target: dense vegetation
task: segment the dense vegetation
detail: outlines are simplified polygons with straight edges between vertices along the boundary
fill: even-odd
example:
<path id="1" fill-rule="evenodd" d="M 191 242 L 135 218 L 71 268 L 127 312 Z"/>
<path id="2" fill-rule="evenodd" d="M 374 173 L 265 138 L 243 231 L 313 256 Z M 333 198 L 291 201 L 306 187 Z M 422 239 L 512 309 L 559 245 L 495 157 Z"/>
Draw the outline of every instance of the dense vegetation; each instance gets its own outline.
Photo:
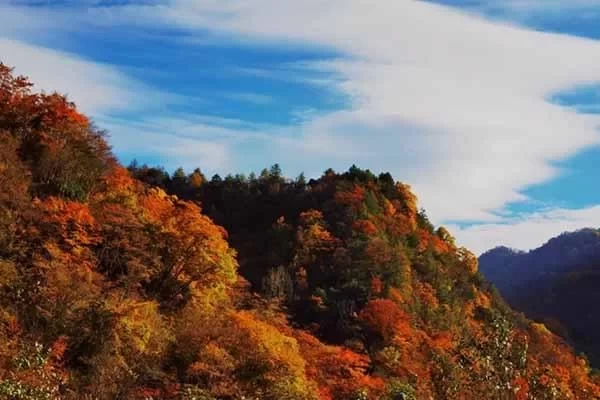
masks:
<path id="1" fill-rule="evenodd" d="M 597 306 L 600 301 L 600 272 L 597 268 L 600 264 L 600 233 L 592 228 L 564 234 L 552 239 L 541 247 L 526 253 L 504 248 L 498 248 L 491 250 L 480 257 L 481 270 L 485 277 L 497 286 L 504 298 L 518 310 L 522 310 L 529 317 L 544 322 L 551 330 L 565 338 L 579 351 L 584 352 L 589 356 L 591 364 L 598 369 L 600 365 L 600 342 L 597 337 L 600 330 L 600 312 Z"/>
<path id="2" fill-rule="evenodd" d="M 171 176 L 160 169 L 132 166 L 129 172 L 115 161 L 101 133 L 62 96 L 31 93 L 29 81 L 0 66 L 0 86 L 0 298 L 0 399 L 263 399 L 267 400 L 338 399 L 600 399 L 600 389 L 585 360 L 574 355 L 568 346 L 542 326 L 518 317 L 493 293 L 477 271 L 477 260 L 469 251 L 457 247 L 446 229 L 432 227 L 407 186 L 394 181 L 389 174 L 374 175 L 354 167 L 342 175 L 328 170 L 319 180 L 286 180 L 277 166 L 256 176 L 206 179 L 199 170 L 187 175 L 180 171 Z"/>

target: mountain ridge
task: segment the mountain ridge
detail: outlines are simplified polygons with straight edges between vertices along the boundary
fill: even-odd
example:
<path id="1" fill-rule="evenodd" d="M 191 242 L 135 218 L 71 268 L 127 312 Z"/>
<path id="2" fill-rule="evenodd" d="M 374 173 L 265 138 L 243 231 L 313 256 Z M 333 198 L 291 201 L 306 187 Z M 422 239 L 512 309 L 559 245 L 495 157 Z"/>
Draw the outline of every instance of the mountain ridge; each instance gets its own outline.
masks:
<path id="1" fill-rule="evenodd" d="M 599 281 L 596 277 L 600 260 L 600 235 L 597 229 L 586 228 L 572 232 L 566 232 L 549 240 L 543 245 L 528 252 L 519 252 L 507 251 L 502 248 L 493 249 L 481 255 L 479 259 L 482 273 L 497 287 L 504 298 L 516 309 L 525 312 L 529 317 L 546 322 L 557 332 L 567 339 L 578 349 L 587 353 L 596 366 L 600 360 L 600 349 L 593 341 L 599 327 L 592 320 L 599 315 L 594 311 L 595 295 L 595 288 L 591 283 Z"/>

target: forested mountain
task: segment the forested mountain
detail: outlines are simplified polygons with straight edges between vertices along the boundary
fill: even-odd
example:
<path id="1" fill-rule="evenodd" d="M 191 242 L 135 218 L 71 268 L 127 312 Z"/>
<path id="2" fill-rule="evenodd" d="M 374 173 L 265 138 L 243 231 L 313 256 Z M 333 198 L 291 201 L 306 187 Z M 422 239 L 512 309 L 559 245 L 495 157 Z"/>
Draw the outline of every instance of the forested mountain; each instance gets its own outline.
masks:
<path id="1" fill-rule="evenodd" d="M 501 247 L 488 251 L 480 257 L 481 272 L 496 285 L 505 299 L 518 310 L 522 310 L 529 317 L 546 323 L 552 330 L 565 338 L 573 344 L 576 350 L 586 353 L 594 366 L 600 366 L 600 312 L 597 306 L 600 302 L 600 232 L 592 228 L 564 234 L 550 240 L 540 248 L 527 252 L 521 252 Z"/>
<path id="2" fill-rule="evenodd" d="M 575 355 L 566 343 L 543 326 L 518 316 L 506 306 L 477 272 L 477 260 L 468 250 L 457 247 L 448 231 L 431 225 L 409 188 L 386 174 L 377 175 L 354 167 L 342 174 L 327 170 L 318 180 L 286 180 L 277 166 L 258 175 L 206 179 L 199 170 L 187 175 L 180 170 L 171 176 L 160 169 L 133 165 L 129 171 L 116 162 L 101 132 L 60 94 L 34 94 L 27 79 L 14 77 L 8 67 L 0 66 L 0 287 L 0 399 L 34 399 L 254 399 L 277 400 L 328 399 L 600 399 L 600 387 L 585 360 Z"/>

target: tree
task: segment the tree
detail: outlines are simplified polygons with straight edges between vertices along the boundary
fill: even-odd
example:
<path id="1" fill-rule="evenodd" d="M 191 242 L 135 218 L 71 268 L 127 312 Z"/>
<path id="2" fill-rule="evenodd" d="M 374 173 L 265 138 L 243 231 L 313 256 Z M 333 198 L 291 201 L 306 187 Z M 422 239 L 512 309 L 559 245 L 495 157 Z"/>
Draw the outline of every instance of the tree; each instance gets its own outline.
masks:
<path id="1" fill-rule="evenodd" d="M 397 324 L 406 318 L 405 313 L 393 301 L 385 299 L 377 299 L 369 302 L 361 312 L 359 318 L 368 331 L 376 335 L 385 341 L 390 341 L 393 337 L 397 329 Z"/>
<path id="2" fill-rule="evenodd" d="M 304 174 L 303 172 L 299 174 L 295 181 L 297 187 L 301 188 L 303 189 L 306 185 L 306 179 Z"/>
<path id="3" fill-rule="evenodd" d="M 224 290 L 235 281 L 237 264 L 234 251 L 230 249 L 225 239 L 225 231 L 214 225 L 210 219 L 202 214 L 199 207 L 191 203 L 164 198 L 164 192 L 153 190 L 148 193 L 143 203 L 150 219 L 162 228 L 154 232 L 157 254 L 162 261 L 157 270 L 151 272 L 147 289 L 165 305 L 175 306 L 197 292 L 207 295 L 207 290 L 217 295 L 224 295 Z"/>
<path id="4" fill-rule="evenodd" d="M 192 188 L 197 189 L 201 187 L 206 180 L 206 178 L 199 168 L 196 168 L 192 174 L 188 177 L 188 179 Z"/>
<path id="5" fill-rule="evenodd" d="M 282 171 L 280 165 L 276 163 L 270 167 L 269 174 L 273 179 L 275 179 L 279 180 L 282 176 Z"/>

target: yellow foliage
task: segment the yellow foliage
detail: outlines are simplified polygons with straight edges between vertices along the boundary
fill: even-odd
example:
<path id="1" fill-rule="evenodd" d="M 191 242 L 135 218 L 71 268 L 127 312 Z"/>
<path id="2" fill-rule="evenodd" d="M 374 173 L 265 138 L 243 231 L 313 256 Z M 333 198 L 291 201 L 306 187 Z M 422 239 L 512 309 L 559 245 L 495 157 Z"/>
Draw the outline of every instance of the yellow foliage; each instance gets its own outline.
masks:
<path id="1" fill-rule="evenodd" d="M 0 260 L 0 287 L 8 285 L 14 282 L 17 277 L 17 271 L 15 267 L 14 263 L 4 260 Z"/>
<path id="2" fill-rule="evenodd" d="M 553 334 L 547 329 L 548 328 L 544 325 L 545 324 L 532 322 L 531 325 L 532 330 L 537 333 L 541 335 L 547 335 L 549 336 Z"/>
<path id="3" fill-rule="evenodd" d="M 167 324 L 163 316 L 159 313 L 158 304 L 153 301 L 137 301 L 130 299 L 120 301 L 115 305 L 114 312 L 119 316 L 115 330 L 115 341 L 120 344 L 120 350 L 123 355 L 128 358 L 127 361 L 133 363 L 137 362 L 135 358 L 139 356 L 158 356 L 163 353 L 171 338 L 171 334 Z"/>
<path id="4" fill-rule="evenodd" d="M 267 382 L 267 388 L 264 399 L 313 399 L 311 386 L 306 378 L 305 362 L 300 354 L 298 344 L 295 339 L 284 335 L 274 327 L 256 318 L 251 312 L 242 311 L 233 314 L 234 329 L 239 333 L 238 343 L 240 347 L 232 349 L 233 354 L 237 353 L 239 358 L 246 361 L 246 366 L 254 368 L 261 365 L 265 372 L 261 378 L 262 381 Z"/>

